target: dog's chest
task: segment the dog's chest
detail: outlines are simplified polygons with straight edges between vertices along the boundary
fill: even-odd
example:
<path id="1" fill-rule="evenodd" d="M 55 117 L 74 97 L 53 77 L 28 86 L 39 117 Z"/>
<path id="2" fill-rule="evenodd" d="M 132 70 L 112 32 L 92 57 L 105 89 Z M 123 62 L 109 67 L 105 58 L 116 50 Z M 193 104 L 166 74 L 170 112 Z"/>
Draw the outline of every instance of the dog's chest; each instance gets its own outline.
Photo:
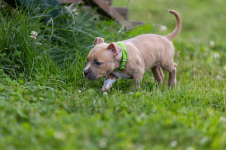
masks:
<path id="1" fill-rule="evenodd" d="M 112 74 L 119 78 L 126 79 L 131 79 L 132 77 L 133 76 L 126 73 L 119 71 L 113 71 Z"/>

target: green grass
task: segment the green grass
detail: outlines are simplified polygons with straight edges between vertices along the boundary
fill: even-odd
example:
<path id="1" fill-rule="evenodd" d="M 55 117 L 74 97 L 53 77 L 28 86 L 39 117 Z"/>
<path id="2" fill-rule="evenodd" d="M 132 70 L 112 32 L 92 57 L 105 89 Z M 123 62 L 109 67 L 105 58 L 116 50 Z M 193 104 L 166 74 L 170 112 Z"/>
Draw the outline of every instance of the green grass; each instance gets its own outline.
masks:
<path id="1" fill-rule="evenodd" d="M 132 0 L 114 0 L 113 2 L 114 6 L 128 6 L 130 10 L 129 11 L 131 20 L 140 20 L 155 25 L 151 32 L 164 35 L 169 34 L 167 33 L 172 32 L 175 26 L 175 18 L 172 14 L 168 13 L 168 9 L 173 9 L 179 12 L 181 16 L 183 23 L 182 32 L 177 36 L 176 40 L 186 42 L 192 44 L 199 44 L 201 43 L 205 45 L 209 45 L 209 42 L 212 41 L 219 45 L 226 45 L 225 43 L 226 39 L 224 35 L 226 34 L 226 27 L 225 25 L 226 15 L 223 10 L 224 10 L 226 5 L 226 1 L 222 0 L 212 1 L 214 0 L 207 0 L 203 1 L 199 0 L 191 0 L 187 1 L 177 0 L 138 0 L 140 1 Z M 159 24 L 167 26 L 168 28 L 166 31 L 162 32 L 159 29 Z"/>
<path id="2" fill-rule="evenodd" d="M 226 70 L 226 57 L 224 39 L 225 25 L 218 20 L 226 5 L 223 0 L 213 2 L 209 0 L 199 2 L 194 0 L 184 3 L 176 0 L 172 2 L 164 1 L 139 1 L 140 3 L 131 0 L 130 5 L 131 18 L 136 20 L 140 15 L 153 24 L 163 24 L 168 27 L 167 31 L 161 32 L 158 27 L 148 24 L 129 31 L 123 30 L 120 25 L 108 20 L 100 20 L 99 16 L 91 12 L 82 12 L 78 15 L 72 12 L 60 15 L 47 23 L 39 21 L 46 14 L 32 16 L 25 14 L 10 15 L 7 10 L 0 8 L 0 141 L 0 149 L 14 150 L 35 149 L 82 149 L 86 150 L 97 149 L 108 149 L 112 150 L 123 149 L 141 150 L 152 149 L 158 150 L 173 149 L 194 150 L 219 149 L 226 149 L 226 106 L 225 102 L 226 96 L 225 76 Z M 82 77 L 82 72 L 85 65 L 86 55 L 93 46 L 93 42 L 96 36 L 103 37 L 106 42 L 118 41 L 144 33 L 156 33 L 165 35 L 173 30 L 175 23 L 175 18 L 165 10 L 169 7 L 179 11 L 183 20 L 183 31 L 173 40 L 176 50 L 175 61 L 178 65 L 177 72 L 177 87 L 173 89 L 167 88 L 167 71 L 163 85 L 157 86 L 150 71 L 146 72 L 142 84 L 142 89 L 134 91 L 134 94 L 130 94 L 131 81 L 119 79 L 106 96 L 100 91 L 104 80 L 90 81 Z M 37 31 L 38 35 L 36 41 L 29 38 L 31 31 Z M 114 0 L 114 5 L 126 5 L 127 0 L 119 1 Z M 208 45 L 212 39 L 215 43 L 214 48 Z M 212 28 L 216 23 L 219 28 Z M 218 5 L 217 9 L 212 5 Z M 151 16 L 146 10 L 150 10 Z M 203 18 L 197 19 L 198 15 Z M 208 10 L 213 7 L 212 11 Z"/>

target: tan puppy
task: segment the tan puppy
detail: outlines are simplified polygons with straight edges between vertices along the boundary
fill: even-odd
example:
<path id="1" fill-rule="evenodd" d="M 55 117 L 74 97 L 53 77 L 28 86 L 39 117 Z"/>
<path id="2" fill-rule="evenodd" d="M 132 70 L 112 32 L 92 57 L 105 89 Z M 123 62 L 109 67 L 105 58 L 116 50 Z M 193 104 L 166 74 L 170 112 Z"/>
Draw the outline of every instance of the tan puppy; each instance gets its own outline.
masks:
<path id="1" fill-rule="evenodd" d="M 128 56 L 127 57 L 127 61 L 125 69 L 121 70 L 115 70 L 119 68 L 122 62 L 122 50 L 124 49 L 115 43 L 106 44 L 103 38 L 97 37 L 94 43 L 95 47 L 89 52 L 87 59 L 87 65 L 84 70 L 83 75 L 86 79 L 95 80 L 102 78 L 100 77 L 106 76 L 102 90 L 104 91 L 108 91 L 112 85 L 118 78 L 129 79 L 133 79 L 132 88 L 136 83 L 138 88 L 140 88 L 140 84 L 142 80 L 143 75 L 146 70 L 151 69 L 157 82 L 162 84 L 164 77 L 161 68 L 169 72 L 169 76 L 168 83 L 169 87 L 176 85 L 176 63 L 174 63 L 174 47 L 171 41 L 181 30 L 182 22 L 180 17 L 178 13 L 173 10 L 168 11 L 176 16 L 177 24 L 175 30 L 171 33 L 166 36 L 157 35 L 153 34 L 143 34 L 127 40 L 121 41 L 126 48 Z"/>

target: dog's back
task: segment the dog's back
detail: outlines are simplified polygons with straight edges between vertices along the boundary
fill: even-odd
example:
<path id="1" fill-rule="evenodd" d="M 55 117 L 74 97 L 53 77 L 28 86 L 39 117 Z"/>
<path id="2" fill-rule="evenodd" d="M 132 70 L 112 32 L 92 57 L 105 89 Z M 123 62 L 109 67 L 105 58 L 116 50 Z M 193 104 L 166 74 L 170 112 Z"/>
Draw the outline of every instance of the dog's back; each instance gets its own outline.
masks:
<path id="1" fill-rule="evenodd" d="M 158 35 L 154 34 L 143 34 L 127 40 L 123 41 L 124 43 L 125 41 L 125 45 L 127 44 L 131 44 L 135 47 L 140 51 L 140 53 L 145 61 L 145 63 L 147 67 L 146 69 L 152 68 L 152 67 L 157 65 L 161 62 L 162 58 L 166 59 L 166 57 L 170 56 L 171 58 L 174 54 L 174 47 L 171 41 L 165 36 Z M 149 64 L 151 65 L 148 65 Z"/>

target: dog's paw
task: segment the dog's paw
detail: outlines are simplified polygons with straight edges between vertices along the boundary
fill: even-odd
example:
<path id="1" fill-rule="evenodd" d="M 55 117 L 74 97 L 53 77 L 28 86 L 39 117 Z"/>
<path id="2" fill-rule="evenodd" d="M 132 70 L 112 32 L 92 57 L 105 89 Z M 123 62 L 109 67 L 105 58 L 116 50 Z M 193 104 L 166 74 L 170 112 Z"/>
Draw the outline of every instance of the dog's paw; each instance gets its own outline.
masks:
<path id="1" fill-rule="evenodd" d="M 102 89 L 103 92 L 108 91 L 109 91 L 109 90 L 111 86 L 103 86 Z"/>

